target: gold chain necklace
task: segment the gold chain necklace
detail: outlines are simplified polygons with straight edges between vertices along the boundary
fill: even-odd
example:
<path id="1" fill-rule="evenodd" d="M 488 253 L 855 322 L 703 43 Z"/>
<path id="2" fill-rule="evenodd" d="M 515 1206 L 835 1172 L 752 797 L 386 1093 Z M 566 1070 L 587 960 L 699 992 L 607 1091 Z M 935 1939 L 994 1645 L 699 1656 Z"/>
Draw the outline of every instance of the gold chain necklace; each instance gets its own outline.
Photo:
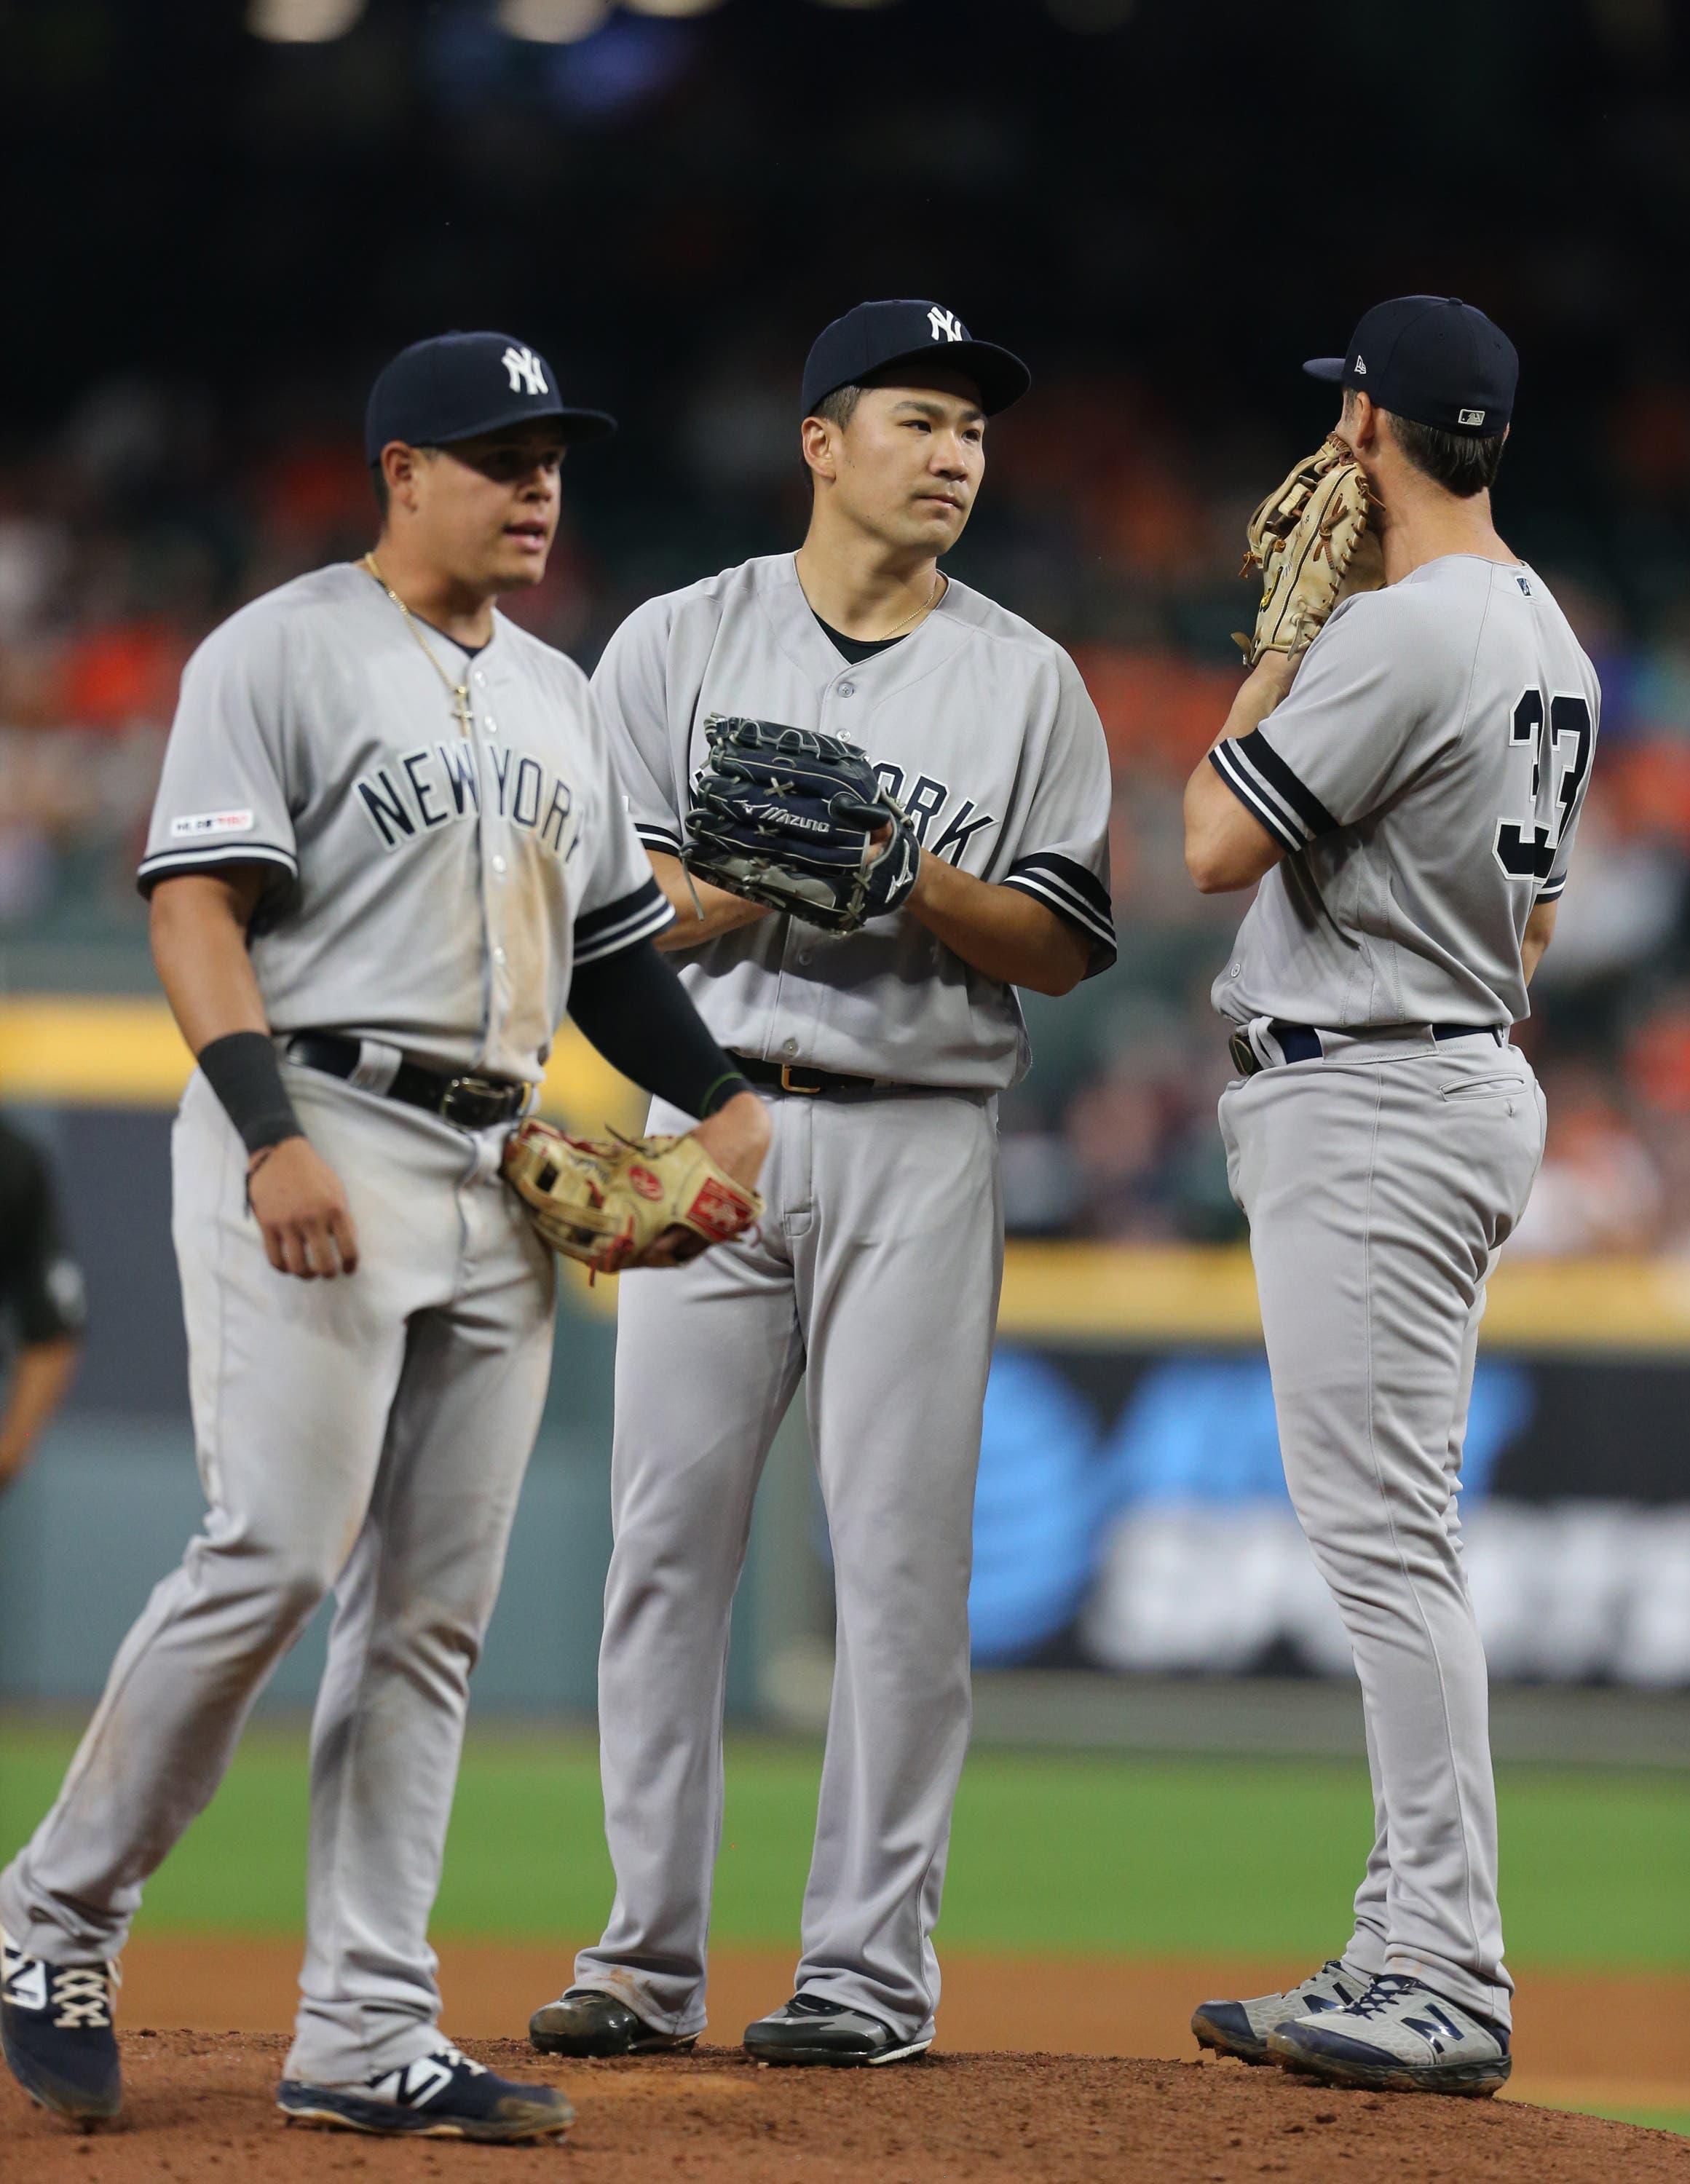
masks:
<path id="1" fill-rule="evenodd" d="M 401 615 L 405 625 L 449 693 L 460 732 L 467 736 L 473 733 L 467 668 L 463 682 L 455 682 L 433 652 L 414 616 L 384 577 L 371 550 L 364 555 L 360 565 L 366 568 Z"/>
<path id="2" fill-rule="evenodd" d="M 936 570 L 933 588 L 927 599 L 901 621 L 873 642 L 877 644 L 887 643 L 897 636 L 908 626 L 931 611 L 940 595 L 941 588 L 946 582 L 943 574 Z"/>

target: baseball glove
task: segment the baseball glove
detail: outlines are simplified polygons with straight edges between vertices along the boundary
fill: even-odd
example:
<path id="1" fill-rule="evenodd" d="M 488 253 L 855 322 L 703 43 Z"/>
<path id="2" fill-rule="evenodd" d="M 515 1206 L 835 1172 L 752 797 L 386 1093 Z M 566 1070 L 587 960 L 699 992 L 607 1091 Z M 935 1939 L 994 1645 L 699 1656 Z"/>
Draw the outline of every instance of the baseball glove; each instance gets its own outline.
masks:
<path id="1" fill-rule="evenodd" d="M 1234 633 L 1250 667 L 1270 650 L 1297 656 L 1313 641 L 1341 595 L 1380 588 L 1384 575 L 1376 532 L 1369 532 L 1369 517 L 1375 503 L 1366 478 L 1347 445 L 1333 434 L 1258 506 L 1247 527 L 1247 549 L 1241 575 L 1260 569 L 1263 588 L 1252 634 Z"/>
<path id="2" fill-rule="evenodd" d="M 519 1123 L 505 1145 L 503 1176 L 522 1200 L 536 1231 L 550 1248 L 607 1274 L 643 1266 L 678 1264 L 750 1228 L 764 1211 L 761 1195 L 730 1178 L 693 1134 L 589 1140 L 573 1139 L 544 1121 L 531 1118 Z"/>
<path id="3" fill-rule="evenodd" d="M 705 722 L 709 759 L 694 783 L 683 862 L 690 873 L 742 897 L 790 914 L 825 929 L 845 934 L 901 906 L 915 883 L 920 855 L 910 820 L 881 784 L 866 752 L 835 736 L 748 718 L 712 716 Z M 888 827 L 890 838 L 878 844 L 874 836 Z"/>

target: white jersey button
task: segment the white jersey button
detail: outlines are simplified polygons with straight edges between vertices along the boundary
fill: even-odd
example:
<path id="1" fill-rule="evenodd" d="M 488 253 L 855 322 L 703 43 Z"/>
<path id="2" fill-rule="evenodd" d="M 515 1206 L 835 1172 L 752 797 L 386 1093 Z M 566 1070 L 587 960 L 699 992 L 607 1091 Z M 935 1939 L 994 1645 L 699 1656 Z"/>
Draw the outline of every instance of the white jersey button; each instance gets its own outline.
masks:
<path id="1" fill-rule="evenodd" d="M 498 731 L 496 720 L 490 716 L 486 717 L 485 724 L 489 733 L 496 734 Z"/>
<path id="2" fill-rule="evenodd" d="M 848 698 L 855 694 L 856 686 L 849 682 L 838 685 L 838 694 L 843 698 Z"/>
<path id="3" fill-rule="evenodd" d="M 798 1051 L 798 1043 L 795 1039 L 789 1039 L 783 1043 L 781 1052 L 789 1056 L 795 1056 Z"/>
<path id="4" fill-rule="evenodd" d="M 502 945 L 498 945 L 493 950 L 494 961 L 501 966 L 505 964 L 506 958 L 506 952 Z"/>
<path id="5" fill-rule="evenodd" d="M 503 876 L 507 868 L 506 860 L 503 855 L 495 855 L 492 861 L 493 871 L 498 875 Z"/>

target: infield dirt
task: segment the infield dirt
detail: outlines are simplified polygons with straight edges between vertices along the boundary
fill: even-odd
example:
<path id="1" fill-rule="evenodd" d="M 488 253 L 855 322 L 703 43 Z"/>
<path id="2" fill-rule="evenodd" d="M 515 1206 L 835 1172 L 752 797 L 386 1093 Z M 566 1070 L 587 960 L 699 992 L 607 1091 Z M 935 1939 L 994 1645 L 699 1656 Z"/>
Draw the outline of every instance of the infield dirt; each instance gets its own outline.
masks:
<path id="1" fill-rule="evenodd" d="M 517 2180 L 542 2174 L 619 2184 L 673 2176 L 754 2184 L 963 2184 L 990 2178 L 999 2184 L 1230 2184 L 1280 2173 L 1308 2184 L 1388 2175 L 1393 2184 L 1654 2184 L 1690 2177 L 1690 2143 L 1666 2134 L 1508 2103 L 1341 2093 L 1244 2065 L 1020 2053 L 943 2053 L 881 2071 L 778 2071 L 750 2064 L 739 2049 L 706 2048 L 690 2057 L 554 2065 L 513 2041 L 473 2044 L 477 2059 L 506 2072 L 564 2085 L 578 2110 L 569 2138 L 533 2148 L 491 2148 L 320 2132 L 283 2125 L 271 2104 L 287 2042 L 282 2035 L 141 2033 L 126 2038 L 128 2102 L 125 2123 L 94 2135 L 76 2136 L 29 2104 L 9 2080 L 0 2085 L 0 2132 L 8 2175 L 36 2184 L 129 2184 L 168 2177 L 173 2184 L 287 2184 L 342 2171 L 373 2184 L 386 2179 Z"/>

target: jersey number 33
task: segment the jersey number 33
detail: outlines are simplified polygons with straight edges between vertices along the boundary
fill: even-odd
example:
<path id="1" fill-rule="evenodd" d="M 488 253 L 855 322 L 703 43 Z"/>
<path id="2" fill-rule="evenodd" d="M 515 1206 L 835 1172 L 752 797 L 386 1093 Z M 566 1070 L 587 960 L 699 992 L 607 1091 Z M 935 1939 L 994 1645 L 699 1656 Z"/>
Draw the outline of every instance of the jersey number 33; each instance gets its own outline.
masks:
<path id="1" fill-rule="evenodd" d="M 1510 745 L 1531 749 L 1529 823 L 1498 820 L 1493 845 L 1497 862 L 1510 878 L 1548 879 L 1566 825 L 1574 812 L 1592 755 L 1592 728 L 1589 705 L 1581 696 L 1555 694 L 1546 705 L 1542 692 L 1528 688 L 1514 708 L 1509 731 Z M 1539 817 L 1546 787 L 1550 799 L 1547 817 Z"/>

